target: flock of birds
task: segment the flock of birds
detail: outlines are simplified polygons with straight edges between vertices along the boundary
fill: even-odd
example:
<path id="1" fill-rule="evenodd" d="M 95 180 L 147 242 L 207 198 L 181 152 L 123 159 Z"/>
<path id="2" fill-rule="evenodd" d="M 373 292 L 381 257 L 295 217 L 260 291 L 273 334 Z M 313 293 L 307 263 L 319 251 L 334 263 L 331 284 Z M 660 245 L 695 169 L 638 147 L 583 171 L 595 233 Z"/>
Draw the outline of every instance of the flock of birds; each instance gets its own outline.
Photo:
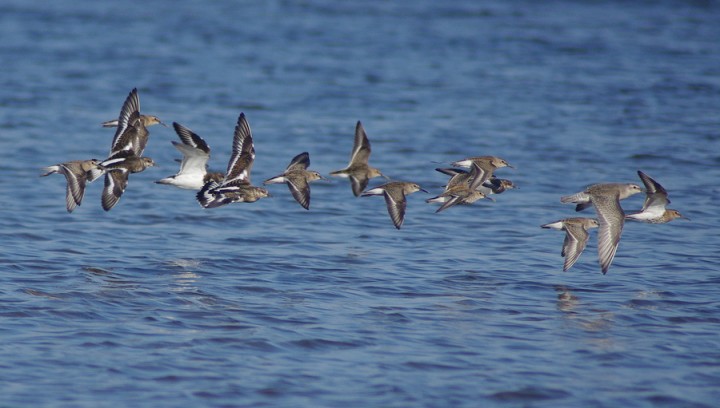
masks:
<path id="1" fill-rule="evenodd" d="M 667 223 L 677 218 L 686 218 L 679 211 L 666 208 L 670 202 L 667 191 L 657 182 L 641 171 L 637 172 L 645 187 L 646 196 L 642 209 L 637 212 L 626 214 L 620 205 L 620 201 L 644 190 L 639 186 L 631 183 L 607 183 L 591 185 L 581 192 L 571 195 L 561 197 L 561 203 L 575 203 L 578 212 L 590 207 L 595 207 L 598 219 L 577 217 L 568 218 L 540 226 L 546 228 L 564 230 L 566 234 L 561 253 L 565 259 L 563 270 L 567 271 L 577 260 L 583 251 L 589 238 L 589 229 L 598 227 L 598 257 L 602 273 L 606 274 L 615 256 L 619 243 L 625 220 L 657 224 Z"/>
<path id="2" fill-rule="evenodd" d="M 667 209 L 669 202 L 667 191 L 657 182 L 642 172 L 637 171 L 645 187 L 646 198 L 642 210 L 627 215 L 619 204 L 621 200 L 643 191 L 638 185 L 617 183 L 596 184 L 579 193 L 562 197 L 561 203 L 577 203 L 576 212 L 593 206 L 599 218 L 567 218 L 541 226 L 565 231 L 566 235 L 561 254 L 565 258 L 563 271 L 567 271 L 577 260 L 586 246 L 591 228 L 599 228 L 598 241 L 598 253 L 602 273 L 606 274 L 616 253 L 625 220 L 653 223 L 666 223 L 677 218 L 685 218 L 677 210 Z M 149 138 L 148 127 L 158 124 L 168 127 L 157 116 L 141 114 L 137 89 L 133 89 L 125 100 L 118 118 L 101 124 L 105 127 L 117 128 L 106 160 L 76 160 L 45 167 L 43 176 L 57 173 L 65 176 L 67 182 L 66 195 L 66 208 L 69 213 L 82 203 L 87 184 L 104 175 L 104 186 L 101 198 L 102 208 L 107 212 L 116 205 L 127 187 L 130 174 L 141 172 L 155 164 L 151 158 L 142 156 Z M 183 155 L 179 172 L 155 182 L 196 191 L 196 199 L 203 208 L 213 208 L 237 202 L 251 203 L 270 195 L 266 188 L 251 185 L 250 174 L 255 158 L 253 138 L 246 116 L 240 112 L 234 132 L 231 158 L 225 172 L 209 172 L 207 164 L 210 156 L 210 148 L 200 136 L 181 124 L 173 122 L 173 127 L 180 140 L 171 142 Z M 436 170 L 450 177 L 442 193 L 425 201 L 441 204 L 436 213 L 459 204 L 470 204 L 481 199 L 495 200 L 489 196 L 516 188 L 512 181 L 495 177 L 494 171 L 504 167 L 514 168 L 497 156 L 477 156 L 454 161 L 451 168 L 437 168 Z M 395 227 L 400 230 L 404 220 L 407 195 L 419 191 L 427 192 L 414 182 L 390 181 L 377 187 L 366 190 L 369 180 L 376 177 L 385 177 L 380 170 L 369 165 L 371 146 L 362 124 L 357 121 L 353 148 L 348 166 L 343 169 L 331 172 L 331 176 L 349 178 L 354 196 L 384 195 L 388 213 Z M 264 184 L 285 183 L 296 201 L 306 210 L 310 205 L 310 181 L 325 180 L 318 172 L 309 170 L 310 160 L 307 151 L 294 157 L 283 173 L 266 180 Z"/>

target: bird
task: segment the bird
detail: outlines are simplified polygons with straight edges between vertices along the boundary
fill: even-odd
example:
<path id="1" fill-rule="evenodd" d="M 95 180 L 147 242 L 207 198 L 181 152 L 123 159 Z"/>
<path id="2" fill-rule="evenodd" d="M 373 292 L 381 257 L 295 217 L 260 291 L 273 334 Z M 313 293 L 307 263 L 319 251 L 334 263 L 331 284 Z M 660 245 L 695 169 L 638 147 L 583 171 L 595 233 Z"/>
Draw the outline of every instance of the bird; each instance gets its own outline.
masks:
<path id="1" fill-rule="evenodd" d="M 656 181 L 638 169 L 638 174 L 646 188 L 646 197 L 641 211 L 625 215 L 625 219 L 629 220 L 656 224 L 669 222 L 677 218 L 688 219 L 678 211 L 666 208 L 670 202 L 667 191 Z"/>
<path id="2" fill-rule="evenodd" d="M 576 211 L 580 211 L 590 205 L 594 206 L 598 215 L 599 226 L 598 243 L 598 255 L 602 273 L 606 274 L 615 256 L 623 229 L 625 215 L 619 201 L 643 191 L 638 185 L 630 183 L 603 183 L 591 185 L 582 192 L 560 198 L 562 203 L 577 203 Z"/>
<path id="3" fill-rule="evenodd" d="M 481 185 L 477 187 L 477 190 L 488 196 L 492 194 L 500 194 L 509 189 L 516 189 L 518 188 L 511 180 L 498 178 L 493 175 Z M 470 177 L 470 172 L 466 170 L 457 168 L 436 168 L 435 170 L 444 174 L 451 176 L 446 186 L 446 189 L 458 183 L 467 181 Z"/>
<path id="4" fill-rule="evenodd" d="M 403 223 L 406 207 L 406 196 L 412 193 L 419 191 L 428 192 L 421 188 L 418 184 L 409 182 L 393 181 L 363 192 L 361 196 L 383 195 L 386 202 L 388 212 L 393 223 L 396 228 L 400 229 Z"/>
<path id="5" fill-rule="evenodd" d="M 129 150 L 122 150 L 99 164 L 105 168 L 105 181 L 101 201 L 102 207 L 106 212 L 113 208 L 118 202 L 126 189 L 128 182 L 129 174 L 142 172 L 147 168 L 155 165 L 154 161 L 148 157 L 139 157 Z"/>
<path id="6" fill-rule="evenodd" d="M 442 203 L 442 206 L 437 209 L 436 213 L 458 204 L 470 204 L 478 200 L 485 198 L 492 199 L 478 189 L 483 180 L 484 172 L 477 163 L 473 162 L 469 173 L 459 173 L 452 177 L 443 193 L 425 201 L 429 203 Z"/>
<path id="7" fill-rule="evenodd" d="M 310 164 L 309 153 L 304 152 L 295 156 L 282 174 L 276 176 L 264 181 L 264 184 L 286 183 L 292 195 L 299 204 L 308 211 L 310 202 L 310 189 L 309 182 L 317 180 L 327 180 L 316 171 L 307 170 Z"/>
<path id="8" fill-rule="evenodd" d="M 137 157 L 141 157 L 148 142 L 149 134 L 147 127 L 157 124 L 167 127 L 157 116 L 139 114 L 140 106 L 137 88 L 133 88 L 124 102 L 117 120 L 112 120 L 101 123 L 105 127 L 117 127 L 112 143 L 109 157 L 122 150 L 132 150 Z"/>
<path id="9" fill-rule="evenodd" d="M 485 181 L 482 185 L 477 188 L 480 192 L 483 192 L 486 196 L 492 194 L 500 194 L 510 189 L 518 189 L 517 185 L 514 184 L 511 180 L 498 178 L 493 175 L 491 178 Z"/>
<path id="10" fill-rule="evenodd" d="M 470 178 L 471 178 L 470 171 L 464 169 L 456 168 L 436 168 L 435 170 L 446 175 L 450 176 L 450 178 L 445 186 L 444 186 L 446 190 L 458 184 L 467 183 Z"/>
<path id="11" fill-rule="evenodd" d="M 137 88 L 133 88 L 126 98 L 121 109 L 117 120 L 106 121 L 101 124 L 105 127 L 117 127 L 116 131 L 111 144 L 110 152 L 107 159 L 103 160 L 98 168 L 90 171 L 88 181 L 92 181 L 104 174 L 105 178 L 103 193 L 101 197 L 102 208 L 106 211 L 112 209 L 117 203 L 127 187 L 129 174 L 143 171 L 147 168 L 155 165 L 154 161 L 150 158 L 142 156 L 148 141 L 149 135 L 147 127 L 157 124 L 165 125 L 158 117 L 151 115 L 141 115 L 139 99 Z"/>
<path id="12" fill-rule="evenodd" d="M 198 135 L 186 127 L 176 122 L 173 122 L 173 127 L 182 143 L 172 141 L 172 143 L 183 155 L 179 170 L 177 174 L 155 181 L 155 183 L 160 184 L 171 185 L 179 188 L 197 190 L 201 189 L 206 183 L 212 180 L 219 183 L 223 178 L 225 174 L 218 172 L 208 172 L 207 165 L 210 155 L 210 149 L 207 143 Z"/>
<path id="13" fill-rule="evenodd" d="M 207 208 L 214 208 L 236 202 L 254 202 L 270 195 L 266 189 L 251 185 L 250 174 L 255 158 L 255 152 L 252 134 L 245 114 L 241 112 L 238 118 L 234 133 L 232 152 L 224 178 L 220 181 L 209 180 L 195 196 L 202 207 Z"/>
<path id="14" fill-rule="evenodd" d="M 331 176 L 350 178 L 353 193 L 357 198 L 368 185 L 369 179 L 381 176 L 385 177 L 379 169 L 372 167 L 368 164 L 371 151 L 371 146 L 368 137 L 360 120 L 356 125 L 353 149 L 351 155 L 350 161 L 347 167 L 343 169 L 331 172 Z"/>
<path id="15" fill-rule="evenodd" d="M 480 186 L 482 184 L 493 176 L 495 170 L 504 167 L 514 168 L 504 159 L 494 156 L 477 156 L 475 157 L 471 157 L 459 160 L 451 163 L 454 167 L 470 168 L 474 162 L 482 170 Z"/>
<path id="16" fill-rule="evenodd" d="M 566 234 L 562 248 L 561 255 L 565 258 L 563 267 L 563 271 L 569 270 L 577 260 L 585 248 L 589 237 L 589 230 L 599 226 L 598 220 L 591 218 L 573 217 L 564 219 L 543 225 L 540 227 L 551 229 L 564 230 Z"/>
<path id="17" fill-rule="evenodd" d="M 40 176 L 47 176 L 51 174 L 61 174 L 65 176 L 67 182 L 66 193 L 66 206 L 68 213 L 71 213 L 75 208 L 81 204 L 84 195 L 89 172 L 94 169 L 99 169 L 99 161 L 96 159 L 82 160 L 71 161 L 50 166 L 44 168 L 45 173 Z"/>

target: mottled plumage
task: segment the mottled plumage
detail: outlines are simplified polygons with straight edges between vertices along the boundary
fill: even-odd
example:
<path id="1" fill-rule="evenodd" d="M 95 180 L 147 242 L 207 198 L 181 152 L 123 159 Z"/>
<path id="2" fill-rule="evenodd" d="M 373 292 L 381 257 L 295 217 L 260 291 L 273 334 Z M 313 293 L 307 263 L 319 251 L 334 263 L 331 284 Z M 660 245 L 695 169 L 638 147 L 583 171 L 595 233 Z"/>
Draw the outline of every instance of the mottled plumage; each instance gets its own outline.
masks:
<path id="1" fill-rule="evenodd" d="M 425 200 L 429 203 L 443 203 L 436 212 L 440 212 L 455 205 L 462 204 L 470 204 L 478 200 L 487 197 L 484 193 L 478 190 L 482 183 L 485 173 L 478 164 L 473 162 L 471 165 L 471 171 L 466 174 L 459 172 L 453 176 L 447 186 L 446 190 L 441 194 L 435 197 Z"/>
<path id="2" fill-rule="evenodd" d="M 234 133 L 232 154 L 230 158 L 225 176 L 222 181 L 218 182 L 212 180 L 207 182 L 196 195 L 198 202 L 205 208 L 213 208 L 236 202 L 254 202 L 261 198 L 268 197 L 269 193 L 263 188 L 251 185 L 250 174 L 254 162 L 255 152 L 253 139 L 249 124 L 244 114 L 240 112 Z"/>
<path id="3" fill-rule="evenodd" d="M 500 194 L 510 189 L 515 189 L 519 188 L 510 180 L 497 178 L 494 174 L 481 185 L 477 187 L 477 190 L 481 192 L 486 196 L 493 194 Z M 465 183 L 469 180 L 471 176 L 469 171 L 463 169 L 453 168 L 437 168 L 434 170 L 450 176 L 450 178 L 445 186 L 446 190 L 458 184 Z"/>
<path id="4" fill-rule="evenodd" d="M 593 205 L 598 215 L 599 223 L 598 246 L 599 263 L 603 274 L 607 272 L 614 258 L 619 243 L 623 228 L 625 215 L 620 203 L 621 200 L 641 192 L 641 188 L 637 184 L 608 183 L 592 185 L 582 192 L 560 198 L 562 203 L 584 204 L 582 208 L 578 204 L 577 210 L 583 209 L 589 205 Z"/>
<path id="5" fill-rule="evenodd" d="M 383 195 L 385 199 L 388 212 L 396 228 L 400 229 L 403 223 L 406 207 L 406 195 L 419 191 L 427 192 L 417 184 L 408 182 L 390 182 L 377 187 L 363 192 L 361 196 Z"/>
<path id="6" fill-rule="evenodd" d="M 643 182 L 646 188 L 646 197 L 641 211 L 626 215 L 625 218 L 629 220 L 638 221 L 648 223 L 666 223 L 678 218 L 682 218 L 687 219 L 679 211 L 665 208 L 670 202 L 667 191 L 657 182 L 641 171 L 637 171 L 639 176 Z"/>
<path id="7" fill-rule="evenodd" d="M 318 172 L 307 170 L 310 164 L 309 154 L 306 151 L 292 158 L 291 162 L 283 173 L 265 181 L 264 184 L 286 183 L 292 195 L 299 204 L 305 209 L 309 209 L 310 201 L 310 189 L 309 182 L 321 179 L 324 179 Z"/>
<path id="8" fill-rule="evenodd" d="M 367 186 L 369 179 L 381 176 L 383 176 L 379 169 L 369 166 L 368 162 L 371 151 L 370 143 L 365 131 L 359 120 L 356 125 L 354 143 L 349 164 L 346 168 L 331 172 L 329 175 L 350 178 L 352 190 L 356 197 L 360 195 Z"/>
<path id="9" fill-rule="evenodd" d="M 112 156 L 118 152 L 124 150 L 131 150 L 137 157 L 141 157 L 148 142 L 149 134 L 147 127 L 157 124 L 166 125 L 155 116 L 149 115 L 141 115 L 139 111 L 140 109 L 139 96 L 135 87 L 127 97 L 121 109 L 118 119 L 101 123 L 105 127 L 118 127 L 113 139 L 109 156 Z"/>
<path id="10" fill-rule="evenodd" d="M 49 166 L 44 168 L 45 173 L 40 176 L 46 176 L 57 173 L 65 176 L 67 182 L 66 193 L 66 208 L 69 213 L 73 211 L 77 206 L 81 205 L 89 173 L 95 169 L 100 170 L 99 161 L 95 159 L 85 160 L 72 161 Z"/>
<path id="11" fill-rule="evenodd" d="M 227 204 L 239 202 L 246 203 L 251 203 L 263 198 L 270 196 L 267 190 L 263 188 L 240 182 L 236 182 L 225 184 L 220 184 L 214 181 L 210 181 L 198 192 L 196 196 L 200 204 L 205 208 L 216 208 Z"/>
<path id="12" fill-rule="evenodd" d="M 154 166 L 153 159 L 146 157 L 138 157 L 131 151 L 125 150 L 119 152 L 102 162 L 101 164 L 106 170 L 104 188 L 101 199 L 102 206 L 105 211 L 112 209 L 117 203 L 127 187 L 129 174 L 143 172 L 146 168 Z"/>
<path id="13" fill-rule="evenodd" d="M 480 156 L 476 157 L 470 157 L 452 163 L 454 167 L 470 168 L 474 162 L 481 170 L 481 180 L 479 185 L 481 185 L 493 176 L 494 171 L 499 168 L 506 167 L 515 168 L 508 164 L 504 159 L 493 156 Z"/>
<path id="14" fill-rule="evenodd" d="M 500 194 L 510 189 L 516 189 L 518 188 L 511 180 L 498 178 L 494 176 L 487 180 L 480 186 L 476 189 L 486 195 L 496 194 Z"/>
<path id="15" fill-rule="evenodd" d="M 567 231 L 562 248 L 561 255 L 565 258 L 564 262 L 563 271 L 566 271 L 572 267 L 586 247 L 589 236 L 589 229 L 598 227 L 600 223 L 595 219 L 575 217 L 563 219 L 555 222 L 543 225 L 541 227 Z"/>

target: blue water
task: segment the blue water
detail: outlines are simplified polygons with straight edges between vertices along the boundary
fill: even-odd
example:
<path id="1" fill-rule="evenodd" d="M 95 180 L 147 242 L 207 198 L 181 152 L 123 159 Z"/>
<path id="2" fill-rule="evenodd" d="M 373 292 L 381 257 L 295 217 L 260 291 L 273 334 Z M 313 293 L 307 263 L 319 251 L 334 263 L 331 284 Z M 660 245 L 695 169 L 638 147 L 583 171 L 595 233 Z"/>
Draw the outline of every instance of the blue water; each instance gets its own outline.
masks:
<path id="1" fill-rule="evenodd" d="M 390 2 L 287 1 L 249 2 L 34 2 L 7 0 L 0 5 L 0 407 L 96 407 L 261 406 L 314 407 L 713 407 L 720 401 L 720 61 L 720 4 L 714 1 Z M 283 185 L 270 186 L 272 198 L 210 210 L 201 209 L 191 192 L 152 183 L 177 171 L 173 129 L 154 126 L 146 153 L 159 165 L 133 177 L 120 203 L 108 214 L 100 208 L 101 181 L 89 186 L 83 205 L 70 215 L 64 208 L 65 182 L 59 175 L 39 179 L 42 167 L 69 160 L 106 157 L 113 133 L 98 124 L 115 117 L 131 88 L 139 87 L 142 112 L 186 125 L 204 137 L 213 149 L 211 168 L 226 168 L 236 116 L 245 111 L 253 130 L 257 155 L 252 178 L 256 184 L 281 172 L 294 155 L 308 150 L 313 168 L 325 174 L 347 165 L 356 121 L 362 119 L 373 146 L 371 162 L 394 179 L 411 180 L 438 194 L 446 178 L 433 169 L 470 155 L 498 155 L 517 167 L 496 172 L 521 187 L 485 201 L 435 214 L 422 192 L 410 195 L 404 228 L 394 229 L 380 197 L 355 198 L 344 179 L 313 183 L 311 211 L 302 210 Z M 538 225 L 576 214 L 558 199 L 596 181 L 635 182 L 640 168 L 668 189 L 674 207 L 692 219 L 663 225 L 627 224 L 610 273 L 600 274 L 594 232 L 586 252 L 569 272 L 562 273 L 562 232 L 543 230 Z M 640 194 L 623 202 L 627 210 L 640 209 Z"/>

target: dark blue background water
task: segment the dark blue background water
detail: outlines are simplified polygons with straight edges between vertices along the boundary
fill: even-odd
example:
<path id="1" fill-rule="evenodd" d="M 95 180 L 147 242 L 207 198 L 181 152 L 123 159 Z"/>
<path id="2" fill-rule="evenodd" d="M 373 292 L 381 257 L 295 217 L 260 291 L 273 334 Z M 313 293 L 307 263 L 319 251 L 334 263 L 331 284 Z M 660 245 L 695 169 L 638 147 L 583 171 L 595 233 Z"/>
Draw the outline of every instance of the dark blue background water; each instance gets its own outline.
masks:
<path id="1" fill-rule="evenodd" d="M 489 406 L 715 406 L 720 400 L 720 227 L 717 202 L 720 197 L 720 5 L 714 1 L 473 2 L 177 2 L 17 1 L 0 4 L 0 372 L 0 406 L 231 406 L 462 407 Z M 65 182 L 61 176 L 38 178 L 42 167 L 71 159 L 105 158 L 113 133 L 98 124 L 115 116 L 131 88 L 139 87 L 142 112 L 185 124 L 203 136 L 213 149 L 211 168 L 225 169 L 237 115 L 246 112 L 253 130 L 257 155 L 252 179 L 257 183 L 281 172 L 296 153 L 310 151 L 313 168 L 325 174 L 347 165 L 356 120 L 362 120 L 373 144 L 372 162 L 392 178 L 415 181 L 436 194 L 446 179 L 433 168 L 470 155 L 500 155 L 518 168 L 497 171 L 521 187 L 486 201 L 436 214 L 421 192 L 410 196 L 404 229 L 394 230 L 381 198 L 354 198 L 345 180 L 313 183 L 311 211 L 301 209 L 283 186 L 270 186 L 274 198 L 212 210 L 201 209 L 191 192 L 151 183 L 177 171 L 173 130 L 153 126 L 147 152 L 159 165 L 133 177 L 120 203 L 108 214 L 100 208 L 101 181 L 89 186 L 83 205 L 70 215 L 64 209 Z M 570 272 L 562 273 L 561 232 L 542 230 L 539 225 L 575 214 L 558 198 L 600 181 L 635 182 L 640 168 L 669 189 L 673 206 L 692 219 L 663 225 L 627 224 L 614 265 L 605 277 L 598 270 L 594 232 L 587 250 Z M 628 211 L 642 206 L 641 195 L 623 202 Z"/>

